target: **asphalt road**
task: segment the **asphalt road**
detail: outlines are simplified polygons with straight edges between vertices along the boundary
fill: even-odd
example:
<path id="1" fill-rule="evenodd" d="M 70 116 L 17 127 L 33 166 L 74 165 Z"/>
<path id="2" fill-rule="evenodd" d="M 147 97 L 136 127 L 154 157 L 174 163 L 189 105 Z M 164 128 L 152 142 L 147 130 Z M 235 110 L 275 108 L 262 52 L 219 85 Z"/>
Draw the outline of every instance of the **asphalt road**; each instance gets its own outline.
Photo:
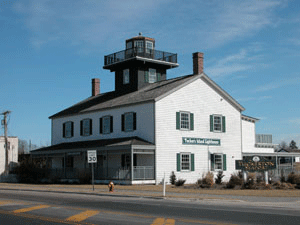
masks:
<path id="1" fill-rule="evenodd" d="M 249 224 L 287 224 L 291 225 L 296 224 L 300 224 L 300 213 L 299 209 L 274 207 L 257 204 L 248 205 L 244 203 L 220 200 L 214 201 L 196 201 L 157 199 L 132 197 L 117 197 L 79 194 L 26 191 L 0 190 L 0 224 L 26 224 L 26 221 L 32 220 L 32 224 L 59 224 L 63 223 L 80 224 L 152 224 L 156 225 L 161 224 L 212 224 L 216 225 Z"/>

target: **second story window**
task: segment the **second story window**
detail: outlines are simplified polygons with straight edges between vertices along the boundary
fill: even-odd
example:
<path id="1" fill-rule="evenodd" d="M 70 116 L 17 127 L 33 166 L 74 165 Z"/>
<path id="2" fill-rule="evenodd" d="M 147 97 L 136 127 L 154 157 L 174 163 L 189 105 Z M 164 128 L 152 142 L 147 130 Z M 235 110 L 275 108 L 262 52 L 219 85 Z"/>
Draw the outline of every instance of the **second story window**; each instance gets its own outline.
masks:
<path id="1" fill-rule="evenodd" d="M 123 84 L 129 84 L 130 80 L 129 71 L 129 69 L 125 69 L 124 71 L 123 69 Z"/>
<path id="2" fill-rule="evenodd" d="M 176 129 L 181 130 L 194 130 L 194 114 L 189 112 L 176 112 Z"/>
<path id="3" fill-rule="evenodd" d="M 136 113 L 132 112 L 128 112 L 130 113 L 126 113 L 122 115 L 122 131 L 123 131 L 127 132 L 136 130 Z"/>
<path id="4" fill-rule="evenodd" d="M 83 136 L 88 136 L 92 135 L 92 119 L 84 119 L 80 121 L 80 135 Z"/>
<path id="5" fill-rule="evenodd" d="M 74 123 L 71 121 L 67 121 L 69 122 L 65 122 L 63 125 L 63 137 L 65 138 L 69 138 L 73 137 L 74 131 Z"/>
<path id="6" fill-rule="evenodd" d="M 219 115 L 210 115 L 210 131 L 213 132 L 226 132 L 225 116 Z"/>
<path id="7" fill-rule="evenodd" d="M 111 116 L 105 116 L 101 118 L 100 119 L 100 133 L 103 134 L 108 134 L 113 132 L 113 117 Z"/>
<path id="8" fill-rule="evenodd" d="M 139 53 L 144 52 L 144 41 L 142 40 L 136 40 L 134 43 L 134 47 L 137 48 L 137 52 Z"/>
<path id="9" fill-rule="evenodd" d="M 146 52 L 148 53 L 152 53 L 153 47 L 153 42 L 149 41 L 146 41 Z"/>

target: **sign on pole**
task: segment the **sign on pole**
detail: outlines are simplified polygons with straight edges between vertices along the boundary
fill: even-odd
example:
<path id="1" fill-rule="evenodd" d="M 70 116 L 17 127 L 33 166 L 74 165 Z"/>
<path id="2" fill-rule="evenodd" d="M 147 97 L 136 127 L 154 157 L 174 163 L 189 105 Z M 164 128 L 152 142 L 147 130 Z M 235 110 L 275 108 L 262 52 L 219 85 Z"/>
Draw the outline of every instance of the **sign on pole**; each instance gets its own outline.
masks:
<path id="1" fill-rule="evenodd" d="M 88 163 L 92 163 L 92 178 L 93 192 L 94 190 L 94 165 L 93 167 L 94 163 L 97 163 L 97 150 L 88 150 L 87 152 L 88 158 L 87 156 L 88 160 Z"/>
<path id="2" fill-rule="evenodd" d="M 88 163 L 97 163 L 97 151 L 95 150 L 88 150 Z"/>

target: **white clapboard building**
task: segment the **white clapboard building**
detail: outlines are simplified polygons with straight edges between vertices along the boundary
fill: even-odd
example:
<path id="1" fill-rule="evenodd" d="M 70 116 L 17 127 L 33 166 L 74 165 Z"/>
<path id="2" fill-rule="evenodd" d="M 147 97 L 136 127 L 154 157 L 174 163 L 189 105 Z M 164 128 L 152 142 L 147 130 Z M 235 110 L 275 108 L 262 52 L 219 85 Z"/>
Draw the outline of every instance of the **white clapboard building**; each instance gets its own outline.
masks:
<path id="1" fill-rule="evenodd" d="M 235 172 L 235 160 L 241 160 L 244 152 L 253 153 L 274 152 L 273 146 L 267 136 L 258 143 L 256 139 L 255 126 L 257 119 L 241 114 L 245 109 L 233 98 L 203 72 L 203 53 L 197 52 L 193 54 L 193 74 L 182 76 L 172 79 L 167 79 L 167 70 L 178 66 L 176 54 L 155 50 L 155 39 L 139 36 L 126 40 L 126 50 L 105 56 L 103 68 L 115 73 L 115 90 L 107 93 L 100 93 L 100 79 L 92 79 L 92 96 L 50 117 L 52 121 L 52 146 L 36 150 L 31 152 L 33 157 L 45 157 L 53 172 L 65 179 L 77 179 L 83 171 L 90 170 L 90 165 L 87 161 L 87 150 L 97 150 L 97 162 L 94 166 L 95 170 L 95 180 L 99 182 L 107 182 L 112 179 L 116 182 L 131 184 L 148 183 L 156 184 L 161 183 L 164 175 L 168 178 L 173 170 L 178 178 L 185 179 L 187 183 L 194 183 L 206 173 L 212 170 L 215 174 L 220 170 L 224 171 L 226 180 Z"/>

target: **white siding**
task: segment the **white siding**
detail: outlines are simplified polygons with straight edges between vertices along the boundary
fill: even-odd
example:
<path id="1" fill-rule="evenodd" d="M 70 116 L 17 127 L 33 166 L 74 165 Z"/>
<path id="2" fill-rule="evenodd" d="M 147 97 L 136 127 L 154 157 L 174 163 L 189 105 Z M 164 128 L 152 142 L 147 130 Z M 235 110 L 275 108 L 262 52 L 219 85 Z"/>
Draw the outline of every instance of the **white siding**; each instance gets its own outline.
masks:
<path id="1" fill-rule="evenodd" d="M 168 96 L 158 101 L 155 106 L 156 120 L 155 128 L 156 136 L 156 168 L 157 183 L 160 183 L 165 173 L 168 178 L 173 170 L 178 178 L 186 179 L 186 183 L 194 183 L 205 173 L 210 171 L 210 156 L 208 152 L 213 153 L 221 153 L 226 154 L 227 160 L 227 169 L 224 173 L 228 179 L 235 169 L 235 160 L 241 159 L 241 113 L 204 82 L 200 78 Z M 176 154 L 181 152 L 189 152 L 194 154 L 195 166 L 195 171 L 191 172 L 177 172 Z M 194 114 L 194 131 L 184 131 L 176 130 L 176 111 L 188 111 Z M 182 145 L 182 137 L 208 138 L 221 139 L 221 146 L 187 145 Z M 210 115 L 219 114 L 226 117 L 226 132 L 222 133 L 210 132 Z"/>
<path id="2" fill-rule="evenodd" d="M 245 152 L 253 152 L 253 151 L 255 147 L 255 124 L 254 122 L 242 120 L 242 136 L 243 144 L 242 151 Z"/>
<path id="3" fill-rule="evenodd" d="M 96 112 L 66 117 L 53 119 L 52 122 L 52 145 L 58 144 L 64 142 L 71 142 L 93 140 L 104 139 L 119 138 L 124 137 L 137 136 L 150 142 L 154 143 L 154 124 L 153 107 L 153 103 L 146 103 L 148 104 L 143 104 L 131 106 Z M 135 131 L 129 132 L 125 132 L 121 131 L 121 115 L 126 112 L 136 112 L 137 128 Z M 105 115 L 109 115 L 113 116 L 113 133 L 107 134 L 100 134 L 99 129 L 99 119 Z M 80 136 L 80 121 L 87 118 L 92 119 L 93 123 L 93 132 L 91 136 Z M 71 138 L 63 138 L 63 123 L 68 121 L 74 121 L 74 136 Z"/>
<path id="4" fill-rule="evenodd" d="M 274 153 L 274 148 L 269 148 L 255 147 L 255 123 L 250 121 L 242 120 L 242 139 L 243 143 L 242 152 L 245 153 Z"/>

